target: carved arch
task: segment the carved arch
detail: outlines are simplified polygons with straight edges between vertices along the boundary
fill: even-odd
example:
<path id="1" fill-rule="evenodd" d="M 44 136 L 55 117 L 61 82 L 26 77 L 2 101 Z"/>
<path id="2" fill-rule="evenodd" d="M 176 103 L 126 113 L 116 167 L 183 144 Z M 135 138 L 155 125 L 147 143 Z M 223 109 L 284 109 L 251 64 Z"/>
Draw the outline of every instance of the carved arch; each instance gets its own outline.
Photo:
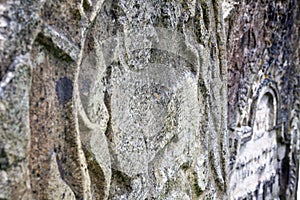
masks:
<path id="1" fill-rule="evenodd" d="M 247 125 L 253 128 L 254 130 L 255 126 L 255 123 L 257 119 L 257 115 L 259 111 L 259 110 L 263 108 L 260 106 L 268 106 L 270 110 L 269 115 L 269 119 L 271 118 L 273 122 L 269 122 L 269 126 L 267 128 L 266 126 L 266 131 L 275 129 L 277 125 L 278 112 L 279 104 L 280 100 L 279 99 L 277 86 L 275 82 L 271 81 L 264 81 L 257 90 L 253 98 L 253 101 L 251 106 Z M 262 105 L 262 103 L 264 104 L 266 105 Z"/>

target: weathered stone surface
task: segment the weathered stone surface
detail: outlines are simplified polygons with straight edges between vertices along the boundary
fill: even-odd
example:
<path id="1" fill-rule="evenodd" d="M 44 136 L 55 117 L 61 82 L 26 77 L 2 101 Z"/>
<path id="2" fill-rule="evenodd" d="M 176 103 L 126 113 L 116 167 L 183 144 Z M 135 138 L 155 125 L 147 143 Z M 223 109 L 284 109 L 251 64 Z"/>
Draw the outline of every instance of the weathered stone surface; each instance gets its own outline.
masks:
<path id="1" fill-rule="evenodd" d="M 0 199 L 195 199 L 241 199 L 245 198 L 270 199 L 293 199 L 296 194 L 300 150 L 299 97 L 300 80 L 299 53 L 299 4 L 296 0 L 280 1 L 260 1 L 202 0 L 180 1 L 147 0 L 143 1 L 125 0 L 44 0 L 40 1 L 4 1 L 0 3 Z"/>
<path id="2" fill-rule="evenodd" d="M 299 164 L 296 156 L 300 154 L 297 148 L 299 133 L 298 125 L 299 119 L 299 36 L 299 12 L 299 1 L 243 1 L 229 4 L 234 7 L 228 15 L 227 22 L 227 38 L 228 82 L 228 108 L 231 152 L 230 165 L 230 187 L 229 191 L 231 197 L 236 199 L 243 198 L 252 198 L 291 199 L 295 198 L 297 173 Z"/>
<path id="3" fill-rule="evenodd" d="M 100 165 L 106 182 L 98 185 L 96 180 L 92 180 L 92 184 L 100 187 L 104 184 L 109 188 L 109 199 L 143 199 L 151 197 L 160 199 L 171 198 L 220 198 L 225 195 L 226 175 L 225 156 L 222 149 L 226 152 L 225 129 L 226 123 L 224 116 L 225 106 L 214 106 L 225 97 L 225 86 L 221 80 L 226 76 L 221 70 L 223 66 L 223 58 L 217 55 L 223 55 L 216 47 L 215 52 L 208 53 L 212 47 L 208 44 L 202 44 L 198 42 L 192 27 L 197 15 L 197 21 L 201 21 L 201 3 L 166 3 L 161 5 L 157 2 L 147 1 L 142 4 L 135 2 L 113 2 L 105 1 L 90 31 L 87 35 L 83 57 L 78 76 L 78 102 L 81 132 L 85 149 L 91 153 Z M 202 29 L 211 37 L 212 42 L 219 42 L 224 44 L 222 33 L 217 34 L 213 25 L 208 25 Z M 103 147 L 92 147 L 91 140 L 94 133 L 99 133 Z M 218 19 L 222 20 L 214 8 L 210 6 L 207 11 L 207 18 L 215 22 L 214 13 Z M 174 17 L 171 10 L 177 10 Z M 90 173 L 90 177 L 94 173 L 100 173 L 96 171 Z M 129 11 L 130 6 L 136 8 Z M 186 16 L 180 19 L 181 14 Z M 212 124 L 219 123 L 218 127 Z M 211 145 L 206 141 L 212 141 Z M 214 67 L 214 71 L 209 68 Z"/>
<path id="4" fill-rule="evenodd" d="M 230 188 L 231 197 L 237 199 L 247 196 L 250 194 L 260 199 L 267 197 L 270 198 L 277 198 L 280 192 L 279 184 L 280 180 L 278 172 L 281 170 L 280 165 L 284 155 L 278 151 L 281 147 L 277 142 L 277 135 L 276 131 L 278 110 L 278 102 L 277 91 L 269 85 L 262 87 L 257 95 L 253 104 L 253 119 L 251 124 L 252 126 L 241 127 L 240 130 L 236 130 L 237 137 L 239 140 L 239 144 L 237 158 L 233 167 L 231 175 Z"/>
<path id="5" fill-rule="evenodd" d="M 79 152 L 78 148 L 77 133 L 74 120 L 73 101 L 72 103 L 73 91 L 74 72 L 76 68 L 76 63 L 67 55 L 59 49 L 57 49 L 49 38 L 39 35 L 36 40 L 31 53 L 34 64 L 32 75 L 32 84 L 30 98 L 31 140 L 30 167 L 32 171 L 31 176 L 32 189 L 34 194 L 34 199 L 39 199 L 48 198 L 49 194 L 47 188 L 50 183 L 48 179 L 51 179 L 52 174 L 49 172 L 51 164 L 51 158 L 54 153 L 56 154 L 56 159 L 62 180 L 66 182 L 72 189 L 75 194 L 76 198 L 82 198 L 84 195 L 84 189 L 81 183 L 84 179 L 80 166 L 81 162 L 78 156 Z"/>
<path id="6" fill-rule="evenodd" d="M 13 70 L 13 63 L 18 56 L 22 56 L 29 52 L 32 44 L 36 35 L 39 31 L 39 26 L 40 22 L 39 15 L 39 11 L 45 2 L 46 1 L 40 1 L 6 1 L 1 2 L 0 9 L 0 31 L 1 35 L 0 40 L 1 52 L 0 50 L 1 60 L 1 66 L 0 77 L 3 77 L 8 72 Z"/>
<path id="7" fill-rule="evenodd" d="M 0 146 L 1 150 L 0 163 L 1 177 L 0 198 L 4 199 L 8 198 L 13 199 L 31 199 L 30 186 L 30 178 L 29 180 L 30 170 L 28 166 L 29 162 L 29 146 L 31 137 L 29 123 L 29 92 L 31 77 L 30 63 L 27 55 L 23 57 L 18 56 L 13 64 L 14 68 L 14 72 L 8 72 L 3 78 L 1 82 L 0 95 L 0 103 L 1 107 L 0 116 L 1 121 L 0 126 L 1 133 L 0 138 Z"/>

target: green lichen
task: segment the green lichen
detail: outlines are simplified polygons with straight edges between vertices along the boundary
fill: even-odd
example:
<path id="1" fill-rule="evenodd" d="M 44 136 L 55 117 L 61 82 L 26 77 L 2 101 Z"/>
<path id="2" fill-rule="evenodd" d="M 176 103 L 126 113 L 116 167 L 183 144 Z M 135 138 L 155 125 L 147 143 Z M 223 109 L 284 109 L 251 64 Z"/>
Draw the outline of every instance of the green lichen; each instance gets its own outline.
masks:
<path id="1" fill-rule="evenodd" d="M 89 173 L 91 178 L 92 186 L 93 187 L 92 189 L 94 192 L 94 198 L 96 198 L 97 199 L 102 197 L 105 196 L 105 188 L 107 187 L 106 185 L 105 176 L 103 171 L 94 157 L 92 153 L 87 150 L 88 149 L 83 148 L 85 155 L 87 160 Z"/>
<path id="2" fill-rule="evenodd" d="M 186 162 L 182 164 L 181 167 L 182 170 L 187 171 L 190 167 L 190 163 L 188 162 Z"/>
<path id="3" fill-rule="evenodd" d="M 193 183 L 192 187 L 193 185 L 193 190 L 197 197 L 198 197 L 203 194 L 204 191 L 202 190 L 198 183 L 198 178 L 196 172 L 194 172 L 193 175 Z"/>

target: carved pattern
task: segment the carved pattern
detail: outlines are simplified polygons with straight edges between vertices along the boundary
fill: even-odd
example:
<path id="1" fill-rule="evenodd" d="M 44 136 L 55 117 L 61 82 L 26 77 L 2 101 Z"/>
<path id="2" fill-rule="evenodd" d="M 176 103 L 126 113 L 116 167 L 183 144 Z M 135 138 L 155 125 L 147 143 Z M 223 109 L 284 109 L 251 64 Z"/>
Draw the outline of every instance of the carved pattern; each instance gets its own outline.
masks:
<path id="1" fill-rule="evenodd" d="M 269 85 L 259 88 L 256 99 L 253 103 L 251 114 L 254 114 L 250 118 L 252 122 L 250 131 L 241 131 L 246 130 L 246 126 L 241 128 L 239 145 L 238 149 L 237 160 L 232 171 L 230 183 L 231 187 L 232 198 L 236 199 L 245 198 L 253 198 L 278 197 L 280 190 L 279 185 L 279 176 L 280 162 L 277 151 L 278 151 L 277 130 L 275 127 L 277 119 L 277 96 L 275 90 L 268 86 Z"/>

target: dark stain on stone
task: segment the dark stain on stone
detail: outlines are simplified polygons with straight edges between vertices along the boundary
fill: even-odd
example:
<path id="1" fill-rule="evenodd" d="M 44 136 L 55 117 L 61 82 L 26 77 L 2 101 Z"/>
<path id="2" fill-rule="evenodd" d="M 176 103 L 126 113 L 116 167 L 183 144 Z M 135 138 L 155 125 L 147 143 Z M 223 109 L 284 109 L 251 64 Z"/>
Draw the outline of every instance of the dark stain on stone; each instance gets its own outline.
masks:
<path id="1" fill-rule="evenodd" d="M 133 189 L 131 185 L 132 183 L 132 178 L 125 173 L 115 169 L 112 169 L 112 181 L 116 183 L 120 188 L 123 188 L 120 190 L 127 191 L 131 192 Z"/>
<path id="2" fill-rule="evenodd" d="M 1 145 L 0 152 L 0 170 L 2 170 L 6 171 L 9 166 L 9 163 L 7 155 L 4 148 L 4 145 Z"/>
<path id="3" fill-rule="evenodd" d="M 85 148 L 83 148 L 84 154 L 85 154 L 88 166 L 88 170 L 91 180 L 91 184 L 94 191 L 94 199 L 103 199 L 102 197 L 106 196 L 105 195 L 105 189 L 107 186 L 107 185 L 104 172 L 103 171 L 103 170 L 96 160 L 95 157 L 92 152 Z"/>
<path id="4" fill-rule="evenodd" d="M 41 44 L 51 53 L 55 56 L 55 57 L 68 62 L 72 62 L 74 60 L 71 57 L 62 50 L 56 46 L 51 38 L 45 36 L 41 33 L 40 32 L 37 36 L 37 37 L 36 41 Z"/>
<path id="5" fill-rule="evenodd" d="M 71 99 L 73 95 L 73 81 L 66 77 L 64 77 L 60 79 L 56 82 L 56 94 L 59 101 L 59 104 L 64 106 L 70 99 L 71 101 Z"/>
<path id="6" fill-rule="evenodd" d="M 61 160 L 60 160 L 58 155 L 56 155 L 56 159 L 59 172 L 62 179 L 63 180 L 65 181 L 65 174 L 62 164 Z"/>

